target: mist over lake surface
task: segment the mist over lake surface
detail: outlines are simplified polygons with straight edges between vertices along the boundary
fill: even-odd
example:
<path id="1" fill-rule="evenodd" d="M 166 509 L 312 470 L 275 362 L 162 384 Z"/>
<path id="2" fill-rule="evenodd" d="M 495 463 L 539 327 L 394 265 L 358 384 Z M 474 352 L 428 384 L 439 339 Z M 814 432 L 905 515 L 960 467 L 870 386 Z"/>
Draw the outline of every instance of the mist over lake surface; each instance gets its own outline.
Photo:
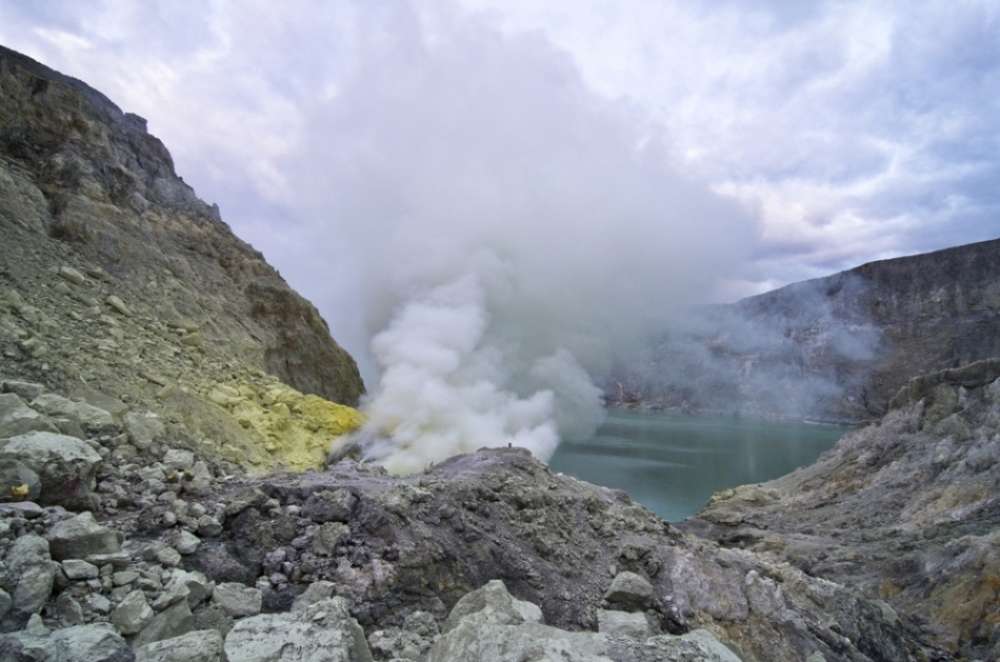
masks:
<path id="1" fill-rule="evenodd" d="M 699 417 L 657 412 L 638 412 L 615 409 L 609 411 L 607 419 L 591 438 L 563 441 L 549 463 L 552 469 L 597 484 L 621 489 L 668 521 L 678 521 L 690 516 L 700 509 L 715 491 L 739 485 L 767 481 L 811 463 L 851 428 L 841 426 L 788 422 L 775 422 L 727 417 Z"/>

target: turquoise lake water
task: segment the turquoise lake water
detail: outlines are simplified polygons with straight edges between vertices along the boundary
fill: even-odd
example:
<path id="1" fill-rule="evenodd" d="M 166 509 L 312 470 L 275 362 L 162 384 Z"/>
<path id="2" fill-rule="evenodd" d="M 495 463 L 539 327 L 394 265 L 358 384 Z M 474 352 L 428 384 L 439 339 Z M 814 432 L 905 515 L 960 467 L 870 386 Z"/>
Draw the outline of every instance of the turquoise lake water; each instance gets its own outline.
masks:
<path id="1" fill-rule="evenodd" d="M 692 515 L 703 506 L 713 492 L 738 485 L 771 480 L 814 461 L 824 451 L 830 448 L 849 428 L 840 426 L 764 421 L 726 417 L 699 417 L 651 412 L 610 410 L 606 421 L 590 439 L 576 441 L 563 441 L 549 463 L 552 469 L 597 484 L 621 489 L 668 521 L 678 521 Z"/>

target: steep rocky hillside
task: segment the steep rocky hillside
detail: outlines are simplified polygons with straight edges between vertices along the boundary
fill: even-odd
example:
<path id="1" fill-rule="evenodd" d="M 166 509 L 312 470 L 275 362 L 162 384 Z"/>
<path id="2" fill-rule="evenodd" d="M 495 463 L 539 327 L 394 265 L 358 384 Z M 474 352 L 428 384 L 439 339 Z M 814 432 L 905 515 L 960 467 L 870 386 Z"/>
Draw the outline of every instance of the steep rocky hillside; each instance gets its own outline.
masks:
<path id="1" fill-rule="evenodd" d="M 117 413 L 125 403 L 142 403 L 189 431 L 195 443 L 207 443 L 236 460 L 248 459 L 258 464 L 318 465 L 330 433 L 351 428 L 359 420 L 354 412 L 325 402 L 355 405 L 364 388 L 354 361 L 335 341 L 315 308 L 290 288 L 259 252 L 233 235 L 216 208 L 201 201 L 176 173 L 167 148 L 147 132 L 144 119 L 123 112 L 96 90 L 0 46 L 0 349 L 3 375 L 36 380 Z M 292 449 L 283 448 L 284 429 L 298 427 Z"/>
<path id="2" fill-rule="evenodd" d="M 651 347 L 643 358 L 621 368 L 619 378 L 608 388 L 611 401 L 705 411 L 857 421 L 880 417 L 898 388 L 915 376 L 1000 354 L 1000 239 L 909 257 L 873 262 L 829 277 L 798 283 L 730 305 L 706 309 Z"/>
<path id="3" fill-rule="evenodd" d="M 823 577 L 887 601 L 895 610 L 922 623 L 927 637 L 970 659 L 1000 659 L 1000 360 L 994 359 L 913 379 L 893 400 L 891 410 L 880 422 L 846 436 L 815 464 L 766 484 L 745 486 L 718 494 L 686 527 L 730 547 L 751 550 L 788 561 L 812 576 Z"/>

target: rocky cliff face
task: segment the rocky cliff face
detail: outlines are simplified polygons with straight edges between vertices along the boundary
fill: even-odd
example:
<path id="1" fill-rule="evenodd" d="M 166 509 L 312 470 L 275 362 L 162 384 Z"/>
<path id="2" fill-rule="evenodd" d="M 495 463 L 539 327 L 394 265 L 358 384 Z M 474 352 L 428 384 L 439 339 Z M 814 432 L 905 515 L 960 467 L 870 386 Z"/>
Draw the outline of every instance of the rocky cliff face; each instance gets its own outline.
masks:
<path id="1" fill-rule="evenodd" d="M 251 425 L 252 413 L 239 412 L 240 397 L 259 405 L 260 382 L 270 375 L 303 394 L 313 394 L 338 403 L 355 404 L 364 389 L 355 362 L 331 337 L 328 327 L 313 306 L 293 291 L 255 249 L 235 237 L 214 207 L 203 203 L 175 172 L 171 157 L 161 142 L 147 133 L 144 119 L 122 112 L 99 92 L 12 51 L 0 48 L 0 346 L 4 374 L 39 380 L 75 396 L 109 406 L 108 399 L 146 402 L 153 410 L 187 420 L 194 436 L 225 446 Z M 232 390 L 219 397 L 219 384 Z"/>
<path id="2" fill-rule="evenodd" d="M 926 637 L 969 659 L 1000 659 L 1000 362 L 996 358 L 914 379 L 893 399 L 891 410 L 879 423 L 847 435 L 817 463 L 769 483 L 741 487 L 718 494 L 699 515 L 684 526 L 729 547 L 757 551 L 768 557 L 785 559 L 808 574 L 858 588 L 867 595 L 887 601 L 896 610 L 922 624 Z"/>
<path id="3" fill-rule="evenodd" d="M 703 310 L 648 351 L 635 365 L 625 366 L 608 390 L 612 401 L 704 411 L 856 421 L 876 418 L 885 412 L 890 399 L 911 377 L 1000 354 L 1000 239 L 903 258 L 874 262 L 825 278 L 798 283 L 732 304 Z"/>

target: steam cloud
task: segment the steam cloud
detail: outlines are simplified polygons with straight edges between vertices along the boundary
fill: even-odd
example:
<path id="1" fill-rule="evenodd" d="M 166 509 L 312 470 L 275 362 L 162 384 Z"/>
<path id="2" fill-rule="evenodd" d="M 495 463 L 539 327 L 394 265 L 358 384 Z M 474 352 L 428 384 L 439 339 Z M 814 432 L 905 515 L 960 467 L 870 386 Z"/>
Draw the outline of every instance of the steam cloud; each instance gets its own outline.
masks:
<path id="1" fill-rule="evenodd" d="M 570 61 L 539 36 L 505 36 L 471 18 L 415 16 L 400 8 L 381 17 L 393 40 L 372 38 L 350 76 L 308 113 L 309 154 L 296 153 L 288 162 L 328 163 L 327 170 L 296 173 L 313 209 L 316 246 L 335 233 L 354 254 L 340 257 L 357 276 L 377 378 L 365 407 L 370 420 L 358 436 L 371 456 L 395 472 L 414 472 L 459 452 L 513 443 L 547 460 L 561 437 L 587 434 L 601 419 L 600 390 L 592 383 L 607 374 L 619 349 L 635 346 L 688 303 L 709 298 L 738 267 L 756 232 L 747 213 L 673 170 L 663 137 L 625 105 L 596 96 L 585 87 Z"/>

